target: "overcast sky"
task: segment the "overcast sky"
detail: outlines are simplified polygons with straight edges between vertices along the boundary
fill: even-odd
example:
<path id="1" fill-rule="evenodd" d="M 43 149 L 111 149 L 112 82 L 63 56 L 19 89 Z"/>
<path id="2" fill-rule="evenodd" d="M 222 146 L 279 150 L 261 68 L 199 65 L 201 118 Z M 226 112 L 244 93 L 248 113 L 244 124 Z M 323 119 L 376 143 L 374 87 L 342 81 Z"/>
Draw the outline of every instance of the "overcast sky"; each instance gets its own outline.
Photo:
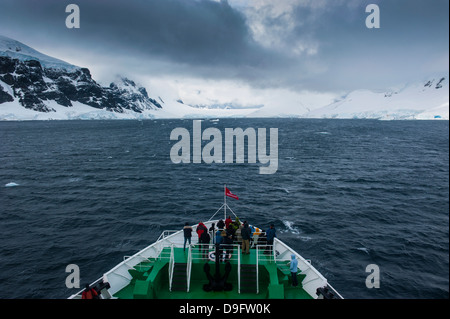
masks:
<path id="1" fill-rule="evenodd" d="M 0 34 L 16 39 L 44 53 L 90 69 L 95 79 L 107 81 L 114 74 L 122 72 L 131 76 L 163 79 L 186 86 L 187 81 L 199 86 L 215 83 L 229 83 L 230 87 L 243 87 L 255 89 L 276 89 L 297 92 L 304 90 L 320 92 L 334 92 L 361 89 L 382 89 L 416 79 L 420 80 L 431 73 L 448 72 L 449 46 L 449 0 L 192 0 L 20 0 L 0 0 Z M 67 29 L 65 7 L 71 3 L 79 5 L 81 12 L 81 29 Z M 365 24 L 367 4 L 375 3 L 380 6 L 381 29 L 368 29 Z"/>

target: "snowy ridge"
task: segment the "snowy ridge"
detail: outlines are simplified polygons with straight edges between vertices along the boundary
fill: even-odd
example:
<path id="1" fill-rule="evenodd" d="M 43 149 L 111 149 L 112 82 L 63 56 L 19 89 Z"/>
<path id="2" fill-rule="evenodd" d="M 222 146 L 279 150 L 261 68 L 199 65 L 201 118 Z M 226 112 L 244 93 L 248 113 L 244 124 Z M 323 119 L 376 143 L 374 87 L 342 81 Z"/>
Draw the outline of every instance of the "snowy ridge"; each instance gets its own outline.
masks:
<path id="1" fill-rule="evenodd" d="M 44 68 L 64 69 L 69 71 L 73 71 L 80 68 L 76 66 L 55 58 L 46 55 L 41 53 L 34 49 L 20 42 L 1 35 L 0 36 L 0 56 L 4 56 L 9 57 L 23 61 L 37 60 Z"/>
<path id="2" fill-rule="evenodd" d="M 367 90 L 360 90 L 352 92 L 342 99 L 331 104 L 311 111 L 303 116 L 310 118 L 353 118 L 372 119 L 391 120 L 414 119 L 449 119 L 449 74 L 441 76 L 435 76 L 420 82 L 409 84 L 398 90 L 392 90 L 385 92 L 375 92 Z"/>

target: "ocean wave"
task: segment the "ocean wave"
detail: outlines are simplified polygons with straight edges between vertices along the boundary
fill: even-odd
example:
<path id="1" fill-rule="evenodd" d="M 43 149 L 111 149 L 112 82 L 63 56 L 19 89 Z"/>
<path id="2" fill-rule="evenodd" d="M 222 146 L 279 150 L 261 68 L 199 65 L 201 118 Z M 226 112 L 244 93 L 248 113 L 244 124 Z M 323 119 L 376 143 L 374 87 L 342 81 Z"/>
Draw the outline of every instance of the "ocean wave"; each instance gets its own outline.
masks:
<path id="1" fill-rule="evenodd" d="M 316 132 L 315 134 L 327 135 L 331 135 L 331 133 L 324 131 L 320 131 L 322 132 Z"/>
<path id="2" fill-rule="evenodd" d="M 281 232 L 289 232 L 293 234 L 300 234 L 300 232 L 297 227 L 293 227 L 293 222 L 285 220 L 282 220 L 283 223 L 287 229 L 287 230 Z"/>
<path id="3" fill-rule="evenodd" d="M 356 249 L 364 252 L 368 255 L 370 254 L 369 251 L 369 249 L 364 247 L 358 247 L 360 248 L 356 248 Z"/>
<path id="4" fill-rule="evenodd" d="M 282 187 L 280 187 L 276 189 L 284 192 L 288 194 L 291 192 L 286 188 Z"/>

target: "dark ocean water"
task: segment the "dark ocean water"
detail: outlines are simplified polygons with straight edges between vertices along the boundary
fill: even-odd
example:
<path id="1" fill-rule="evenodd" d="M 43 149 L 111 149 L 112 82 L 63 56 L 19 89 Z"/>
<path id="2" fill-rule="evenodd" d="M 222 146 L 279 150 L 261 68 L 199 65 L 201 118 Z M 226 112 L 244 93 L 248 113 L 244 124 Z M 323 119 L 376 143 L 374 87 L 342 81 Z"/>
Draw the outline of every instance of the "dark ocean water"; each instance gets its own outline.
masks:
<path id="1" fill-rule="evenodd" d="M 169 154 L 174 141 L 169 140 L 171 130 L 177 126 L 192 130 L 192 120 L 0 122 L 0 298 L 66 298 L 78 290 L 65 287 L 67 264 L 77 264 L 80 268 L 82 283 L 94 281 L 122 260 L 124 255 L 131 255 L 155 241 L 164 229 L 180 229 L 186 221 L 195 224 L 210 217 L 222 204 L 224 183 L 240 197 L 239 201 L 231 199 L 227 202 L 241 218 L 264 228 L 273 222 L 277 228 L 279 237 L 313 264 L 345 298 L 449 298 L 449 121 L 300 120 L 296 119 L 228 119 L 217 122 L 203 121 L 203 127 L 232 128 L 279 128 L 279 169 L 274 175 L 259 175 L 258 164 L 172 164 Z M 377 264 L 380 270 L 380 288 L 367 288 L 365 283 L 368 264 Z M 5 187 L 10 183 L 17 183 L 15 187 Z"/>

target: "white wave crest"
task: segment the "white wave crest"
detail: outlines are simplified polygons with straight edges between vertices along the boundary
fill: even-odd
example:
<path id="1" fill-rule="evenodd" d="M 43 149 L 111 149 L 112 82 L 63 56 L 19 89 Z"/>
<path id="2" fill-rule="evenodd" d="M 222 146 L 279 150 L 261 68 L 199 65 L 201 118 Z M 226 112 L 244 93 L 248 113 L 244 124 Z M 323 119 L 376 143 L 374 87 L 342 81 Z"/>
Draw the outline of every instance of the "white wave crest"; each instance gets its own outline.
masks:
<path id="1" fill-rule="evenodd" d="M 286 221 L 282 221 L 283 223 L 286 227 L 288 232 L 291 232 L 293 234 L 300 234 L 300 231 L 297 229 L 299 228 L 293 227 L 293 222 L 285 220 Z"/>

